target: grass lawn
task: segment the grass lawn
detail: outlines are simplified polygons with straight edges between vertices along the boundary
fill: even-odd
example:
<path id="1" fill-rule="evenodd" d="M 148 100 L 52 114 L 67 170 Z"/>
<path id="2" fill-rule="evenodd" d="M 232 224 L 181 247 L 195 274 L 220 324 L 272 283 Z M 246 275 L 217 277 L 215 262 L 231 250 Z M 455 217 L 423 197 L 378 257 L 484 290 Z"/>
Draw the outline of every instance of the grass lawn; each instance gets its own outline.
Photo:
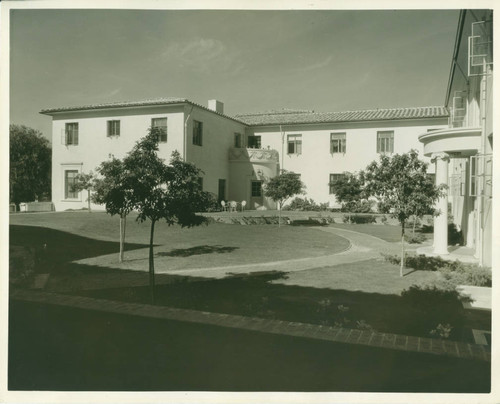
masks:
<path id="1" fill-rule="evenodd" d="M 423 271 L 414 272 L 400 279 L 396 267 L 380 260 L 369 260 L 342 265 L 282 274 L 243 276 L 214 280 L 166 275 L 158 275 L 158 303 L 171 306 L 325 324 L 340 323 L 350 327 L 369 326 L 378 331 L 426 336 L 440 323 L 450 323 L 454 328 L 452 337 L 459 340 L 470 340 L 470 330 L 467 329 L 464 311 L 459 301 L 438 300 L 434 305 L 415 306 L 414 301 L 410 304 L 399 294 L 401 290 L 423 280 L 432 280 L 435 274 Z M 113 300 L 148 302 L 147 273 L 121 270 L 117 262 L 112 268 L 76 264 L 71 261 L 106 255 L 117 261 L 118 245 L 118 220 L 103 213 L 63 212 L 63 213 L 11 215 L 10 245 L 26 246 L 37 252 L 37 271 L 52 273 L 46 290 L 76 294 L 82 294 Z M 345 239 L 330 233 L 304 227 L 265 225 L 248 226 L 216 224 L 189 229 L 182 229 L 176 226 L 169 227 L 162 223 L 157 226 L 155 241 L 157 259 L 188 268 L 254 263 L 329 255 L 346 249 L 350 243 Z M 149 223 L 139 223 L 129 219 L 127 229 L 127 258 L 139 256 L 141 265 L 147 266 L 147 242 L 149 234 Z M 379 231 L 387 237 L 398 227 L 378 225 L 347 225 L 343 228 L 369 232 Z M 348 315 L 338 312 L 338 305 L 349 307 Z M 312 279 L 315 287 L 308 287 Z"/>
<path id="2" fill-rule="evenodd" d="M 155 254 L 159 257 L 168 257 L 171 266 L 184 268 L 235 265 L 329 255 L 349 248 L 349 242 L 344 238 L 312 229 L 288 226 L 267 225 L 257 226 L 242 226 L 216 223 L 183 230 L 180 226 L 168 226 L 162 221 L 155 226 Z M 25 245 L 39 250 L 46 244 L 47 261 L 60 263 L 80 259 L 116 253 L 116 257 L 111 257 L 110 262 L 117 262 L 119 229 L 119 219 L 103 213 L 73 212 L 63 212 L 46 214 L 19 214 L 10 216 L 10 245 Z M 131 215 L 127 221 L 126 250 L 134 250 L 147 247 L 149 240 L 150 222 L 139 223 L 135 221 L 135 215 Z M 147 258 L 149 252 L 145 250 L 131 255 L 133 259 Z"/>

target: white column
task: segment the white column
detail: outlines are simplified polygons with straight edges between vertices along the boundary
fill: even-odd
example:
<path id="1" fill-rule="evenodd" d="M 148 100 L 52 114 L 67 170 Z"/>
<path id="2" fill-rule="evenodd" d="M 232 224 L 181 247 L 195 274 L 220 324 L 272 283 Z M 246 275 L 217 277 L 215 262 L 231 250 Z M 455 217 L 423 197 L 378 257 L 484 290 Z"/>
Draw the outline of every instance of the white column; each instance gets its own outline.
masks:
<path id="1" fill-rule="evenodd" d="M 447 218 L 448 200 L 448 193 L 447 192 L 436 202 L 436 209 L 441 213 L 434 218 L 434 248 L 433 253 L 443 255 L 448 253 L 448 222 Z M 448 185 L 448 171 L 449 155 L 445 153 L 434 153 L 431 160 L 436 166 L 436 185 L 438 186 L 442 184 Z"/>

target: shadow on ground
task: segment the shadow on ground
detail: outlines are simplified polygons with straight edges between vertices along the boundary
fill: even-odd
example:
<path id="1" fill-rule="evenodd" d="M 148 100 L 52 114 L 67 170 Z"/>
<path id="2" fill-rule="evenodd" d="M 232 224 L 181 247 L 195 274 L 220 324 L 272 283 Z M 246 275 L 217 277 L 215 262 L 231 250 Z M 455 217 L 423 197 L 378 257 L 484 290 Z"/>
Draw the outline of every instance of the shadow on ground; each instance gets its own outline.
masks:
<path id="1" fill-rule="evenodd" d="M 239 248 L 240 247 L 235 247 L 215 245 L 202 245 L 184 249 L 176 249 L 166 252 L 160 252 L 155 255 L 159 256 L 182 257 L 187 257 L 195 255 L 209 254 L 216 253 L 220 254 L 225 253 L 229 253 Z"/>
<path id="2" fill-rule="evenodd" d="M 11 246 L 24 246 L 29 248 L 37 254 L 37 258 L 43 263 L 54 265 L 70 262 L 76 260 L 119 252 L 119 243 L 117 242 L 98 240 L 80 236 L 66 232 L 43 227 L 15 225 L 10 225 L 10 231 L 9 233 Z M 125 243 L 125 251 L 147 247 L 147 244 L 129 243 Z"/>

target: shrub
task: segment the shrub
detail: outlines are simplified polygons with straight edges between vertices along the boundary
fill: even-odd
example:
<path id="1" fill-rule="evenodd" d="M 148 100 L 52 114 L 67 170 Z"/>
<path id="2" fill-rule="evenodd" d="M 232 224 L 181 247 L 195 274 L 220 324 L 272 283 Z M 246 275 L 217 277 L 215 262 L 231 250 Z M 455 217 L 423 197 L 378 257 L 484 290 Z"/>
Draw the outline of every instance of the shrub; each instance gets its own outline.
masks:
<path id="1" fill-rule="evenodd" d="M 376 223 L 376 216 L 374 215 L 365 215 L 361 216 L 355 215 L 344 215 L 343 220 L 344 223 L 362 224 L 371 223 Z"/>
<path id="2" fill-rule="evenodd" d="M 419 244 L 425 241 L 426 239 L 426 238 L 423 234 L 419 233 L 414 233 L 416 234 L 407 234 L 405 235 L 405 239 L 408 243 L 413 244 Z"/>
<path id="3" fill-rule="evenodd" d="M 450 323 L 459 328 L 465 320 L 465 316 L 461 302 L 464 298 L 455 290 L 444 290 L 433 285 L 431 286 L 412 286 L 401 293 L 402 302 L 412 309 L 410 314 L 415 322 L 420 324 L 422 328 L 430 330 L 435 329 L 437 324 L 446 324 L 451 329 Z"/>
<path id="4" fill-rule="evenodd" d="M 342 204 L 341 212 L 362 213 L 368 213 L 372 212 L 372 207 L 374 203 L 374 201 L 370 200 L 362 200 L 358 201 L 347 203 Z"/>
<path id="5" fill-rule="evenodd" d="M 320 206 L 315 203 L 312 199 L 296 197 L 287 205 L 282 209 L 284 210 L 295 211 L 318 211 L 320 210 Z"/>
<path id="6" fill-rule="evenodd" d="M 460 285 L 482 286 L 491 287 L 492 285 L 492 273 L 490 268 L 486 268 L 471 264 L 467 264 L 456 261 L 440 269 L 440 272 L 445 280 L 455 286 Z"/>
<path id="7" fill-rule="evenodd" d="M 441 268 L 447 264 L 448 262 L 438 257 L 431 257 L 423 255 L 405 255 L 405 266 L 417 270 L 422 270 L 435 271 Z M 401 263 L 399 255 L 390 255 L 382 254 L 385 260 L 393 264 L 398 265 Z"/>
<path id="8" fill-rule="evenodd" d="M 408 255 L 404 257 L 406 267 L 418 270 L 439 271 L 443 278 L 438 284 L 440 289 L 444 290 L 451 289 L 455 289 L 457 285 L 485 286 L 492 287 L 492 273 L 490 268 L 481 267 L 477 265 L 465 263 L 458 261 L 447 261 L 437 257 L 430 257 L 423 255 Z M 385 260 L 395 265 L 400 265 L 400 257 L 396 255 L 390 255 L 382 254 Z"/>
<path id="9" fill-rule="evenodd" d="M 381 218 L 381 223 L 385 225 L 386 224 L 388 223 L 388 219 L 386 215 L 383 215 Z"/>

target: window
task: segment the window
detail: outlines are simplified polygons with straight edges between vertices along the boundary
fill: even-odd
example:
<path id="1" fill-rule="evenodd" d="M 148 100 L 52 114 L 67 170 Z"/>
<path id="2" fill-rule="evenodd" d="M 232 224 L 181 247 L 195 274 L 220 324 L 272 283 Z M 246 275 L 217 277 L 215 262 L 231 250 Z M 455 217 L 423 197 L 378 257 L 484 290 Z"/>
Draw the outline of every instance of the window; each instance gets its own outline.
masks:
<path id="1" fill-rule="evenodd" d="M 235 133 L 234 136 L 234 147 L 237 148 L 241 148 L 242 146 L 242 137 L 240 133 Z"/>
<path id="2" fill-rule="evenodd" d="M 160 130 L 159 142 L 167 142 L 167 118 L 152 118 L 151 123 L 151 127 L 154 128 L 159 128 Z"/>
<path id="3" fill-rule="evenodd" d="M 77 123 L 66 123 L 65 128 L 65 140 L 64 144 L 67 145 L 78 145 L 78 144 L 79 136 L 78 138 L 79 130 L 79 124 Z"/>
<path id="4" fill-rule="evenodd" d="M 107 121 L 107 136 L 109 137 L 116 136 L 120 136 L 120 121 L 118 120 L 109 120 L 111 121 Z"/>
<path id="5" fill-rule="evenodd" d="M 331 133 L 330 146 L 330 153 L 346 153 L 346 133 Z"/>
<path id="6" fill-rule="evenodd" d="M 261 197 L 262 195 L 262 181 L 252 181 L 251 184 L 251 196 L 254 197 Z"/>
<path id="7" fill-rule="evenodd" d="M 260 149 L 261 147 L 261 136 L 248 136 L 248 147 L 251 148 L 255 148 Z"/>
<path id="8" fill-rule="evenodd" d="M 65 199 L 73 199 L 78 198 L 78 192 L 75 192 L 72 187 L 76 182 L 76 178 L 78 174 L 78 170 L 67 170 L 63 173 L 65 173 Z"/>
<path id="9" fill-rule="evenodd" d="M 377 153 L 393 153 L 394 149 L 394 132 L 392 131 L 380 131 L 378 132 L 377 133 Z"/>
<path id="10" fill-rule="evenodd" d="M 193 145 L 203 146 L 202 145 L 203 125 L 202 122 L 200 122 L 195 120 L 193 123 Z"/>
<path id="11" fill-rule="evenodd" d="M 299 135 L 288 135 L 288 154 L 301 154 L 302 152 L 302 135 L 298 134 Z"/>
<path id="12" fill-rule="evenodd" d="M 330 174 L 329 181 L 329 194 L 335 194 L 333 185 L 331 185 L 340 179 L 341 179 L 345 177 L 345 174 Z"/>

